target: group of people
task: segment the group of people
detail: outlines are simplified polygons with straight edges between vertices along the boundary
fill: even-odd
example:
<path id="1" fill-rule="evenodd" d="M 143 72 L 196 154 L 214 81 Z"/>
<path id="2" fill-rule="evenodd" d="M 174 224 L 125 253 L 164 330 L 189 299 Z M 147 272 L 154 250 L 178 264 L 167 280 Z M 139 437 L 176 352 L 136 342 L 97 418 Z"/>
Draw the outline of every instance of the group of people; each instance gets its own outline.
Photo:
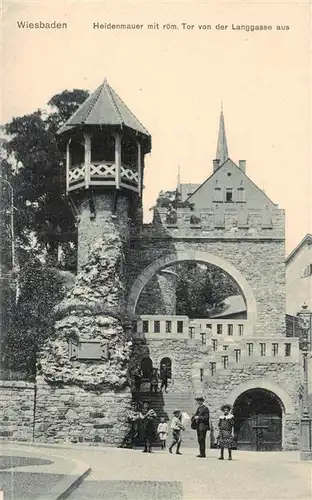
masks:
<path id="1" fill-rule="evenodd" d="M 150 389 L 150 393 L 155 393 L 159 392 L 159 382 L 160 384 L 160 391 L 168 391 L 169 369 L 166 364 L 162 364 L 160 368 L 160 373 L 157 368 L 153 368 L 149 377 Z M 136 392 L 140 392 L 141 389 L 141 385 L 143 377 L 143 372 L 140 366 L 141 365 L 137 365 L 133 372 L 134 385 Z"/>
<path id="2" fill-rule="evenodd" d="M 152 453 L 152 445 L 156 439 L 156 420 L 157 416 L 154 410 L 150 408 L 149 403 L 145 401 L 140 409 L 137 402 L 132 402 L 132 408 L 128 416 L 130 426 L 129 430 L 121 447 L 128 447 L 135 448 L 140 437 L 144 443 L 143 453 Z M 228 449 L 228 459 L 232 461 L 232 450 L 235 446 L 235 441 L 233 436 L 234 422 L 234 418 L 231 412 L 231 405 L 226 404 L 221 407 L 222 414 L 219 419 L 218 425 L 219 433 L 217 440 L 218 447 L 220 448 L 220 460 L 224 460 L 224 450 Z M 210 415 L 208 407 L 204 403 L 204 397 L 197 397 L 198 408 L 195 413 L 191 418 L 191 428 L 197 431 L 199 450 L 198 458 L 206 458 L 206 436 L 209 429 L 210 431 Z M 183 418 L 189 417 L 178 409 L 173 411 L 170 427 L 172 434 L 172 441 L 168 449 L 171 454 L 174 448 L 177 455 L 181 455 L 182 434 L 185 429 L 185 422 Z M 157 427 L 157 432 L 161 445 L 162 450 L 166 450 L 166 443 L 169 433 L 169 427 L 162 416 Z"/>

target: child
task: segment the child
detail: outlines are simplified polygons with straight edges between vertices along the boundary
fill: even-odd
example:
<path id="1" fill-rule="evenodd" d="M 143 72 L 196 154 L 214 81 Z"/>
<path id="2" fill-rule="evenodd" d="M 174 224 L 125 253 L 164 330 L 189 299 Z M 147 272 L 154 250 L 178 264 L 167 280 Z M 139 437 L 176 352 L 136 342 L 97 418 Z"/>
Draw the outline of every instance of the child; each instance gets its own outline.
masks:
<path id="1" fill-rule="evenodd" d="M 218 425 L 219 429 L 219 435 L 217 439 L 220 450 L 220 455 L 219 460 L 224 460 L 224 448 L 228 448 L 228 459 L 232 461 L 232 450 L 235 444 L 234 438 L 232 433 L 234 426 L 234 418 L 231 412 L 231 405 L 226 404 L 221 407 L 221 411 L 224 413 L 220 417 Z"/>
<path id="2" fill-rule="evenodd" d="M 182 430 L 184 430 L 184 426 L 182 425 L 181 420 L 182 414 L 180 410 L 174 410 L 173 415 L 173 417 L 171 423 L 171 427 L 172 431 L 173 441 L 169 449 L 169 452 L 172 453 L 172 450 L 175 445 L 177 445 L 176 452 L 176 454 L 181 455 L 180 450 L 180 448 L 182 440 Z"/>
<path id="3" fill-rule="evenodd" d="M 165 424 L 165 420 L 164 417 L 160 417 L 160 422 L 157 429 L 157 432 L 161 441 L 161 448 L 163 451 L 166 447 L 166 441 L 168 434 L 168 426 L 166 422 Z"/>

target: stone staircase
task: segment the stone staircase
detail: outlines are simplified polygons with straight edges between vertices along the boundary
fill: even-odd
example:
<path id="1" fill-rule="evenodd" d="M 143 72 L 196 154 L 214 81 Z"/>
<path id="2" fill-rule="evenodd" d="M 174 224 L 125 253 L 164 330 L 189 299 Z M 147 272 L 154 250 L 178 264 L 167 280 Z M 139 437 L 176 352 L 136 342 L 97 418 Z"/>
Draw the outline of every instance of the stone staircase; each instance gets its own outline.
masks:
<path id="1" fill-rule="evenodd" d="M 189 392 L 160 393 L 152 394 L 141 392 L 138 398 L 136 395 L 135 399 L 141 401 L 148 401 L 151 407 L 153 408 L 157 415 L 156 424 L 156 428 L 160 420 L 160 417 L 164 417 L 169 427 L 169 433 L 167 441 L 167 447 L 171 441 L 171 432 L 170 425 L 174 410 L 177 409 L 187 413 L 190 417 L 195 411 L 193 394 Z M 193 448 L 197 448 L 197 438 L 196 431 L 192 430 L 190 426 L 190 421 L 189 421 L 183 434 L 183 447 Z"/>

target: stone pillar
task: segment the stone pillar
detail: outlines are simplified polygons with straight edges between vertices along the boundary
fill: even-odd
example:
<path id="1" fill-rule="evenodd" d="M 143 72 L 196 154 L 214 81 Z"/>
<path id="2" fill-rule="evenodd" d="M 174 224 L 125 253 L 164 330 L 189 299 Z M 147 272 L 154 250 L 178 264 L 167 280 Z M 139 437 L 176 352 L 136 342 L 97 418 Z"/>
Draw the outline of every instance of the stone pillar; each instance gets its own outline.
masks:
<path id="1" fill-rule="evenodd" d="M 79 267 L 75 284 L 56 310 L 55 337 L 48 340 L 43 347 L 39 357 L 39 372 L 37 378 L 37 408 L 35 436 L 41 441 L 50 442 L 61 442 L 69 440 L 75 442 L 94 442 L 117 445 L 121 443 L 127 429 L 127 414 L 131 401 L 131 393 L 129 383 L 129 366 L 132 348 L 131 332 L 125 313 L 125 277 L 126 273 L 125 250 L 128 239 L 128 198 L 114 192 L 96 193 L 89 199 L 84 198 L 80 207 L 80 222 L 78 230 L 78 253 Z M 85 357 L 81 357 L 82 345 L 85 350 Z M 92 217 L 90 217 L 90 202 L 92 206 Z"/>
<path id="2" fill-rule="evenodd" d="M 176 274 L 172 271 L 166 269 L 161 271 L 157 275 L 157 279 L 159 287 L 162 300 L 162 305 L 163 311 L 158 314 L 175 315 L 176 313 Z"/>

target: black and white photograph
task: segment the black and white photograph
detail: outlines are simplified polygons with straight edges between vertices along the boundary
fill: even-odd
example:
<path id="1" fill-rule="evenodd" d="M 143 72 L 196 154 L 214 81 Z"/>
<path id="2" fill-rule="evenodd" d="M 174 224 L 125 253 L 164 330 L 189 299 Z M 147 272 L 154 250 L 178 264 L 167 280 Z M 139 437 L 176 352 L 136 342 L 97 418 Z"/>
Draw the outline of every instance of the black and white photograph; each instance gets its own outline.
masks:
<path id="1" fill-rule="evenodd" d="M 41 1 L 3 0 L 2 27 L 0 219 L 0 470 L 0 500 L 311 500 L 312 428 L 312 323 L 311 2 L 218 1 Z"/>

